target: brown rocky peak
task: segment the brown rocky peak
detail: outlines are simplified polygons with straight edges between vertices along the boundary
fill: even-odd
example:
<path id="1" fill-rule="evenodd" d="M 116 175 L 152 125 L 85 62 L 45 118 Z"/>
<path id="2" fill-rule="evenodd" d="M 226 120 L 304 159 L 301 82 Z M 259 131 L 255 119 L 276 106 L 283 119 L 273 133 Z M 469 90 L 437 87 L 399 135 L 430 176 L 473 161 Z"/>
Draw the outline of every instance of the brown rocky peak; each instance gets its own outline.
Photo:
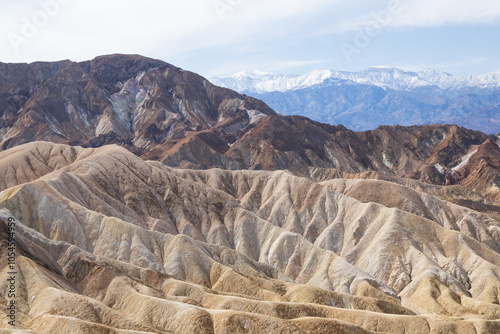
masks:
<path id="1" fill-rule="evenodd" d="M 156 70 L 170 68 L 180 71 L 181 69 L 171 65 L 163 61 L 144 57 L 139 55 L 111 54 L 113 55 L 100 56 L 90 61 L 81 63 L 81 66 L 87 68 L 88 73 L 91 75 L 104 85 L 112 90 L 117 88 L 115 85 L 121 82 L 123 83 L 132 78 L 134 78 L 141 74 L 152 70 Z"/>
<path id="2" fill-rule="evenodd" d="M 107 143 L 127 144 L 133 151 L 148 150 L 166 140 L 182 138 L 187 132 L 205 130 L 218 126 L 229 136 L 251 123 L 249 112 L 257 115 L 276 114 L 261 101 L 244 96 L 232 91 L 214 86 L 202 77 L 160 61 L 136 55 L 110 55 L 95 58 L 94 60 L 80 63 L 62 62 L 52 66 L 33 64 L 26 65 L 4 64 L 6 74 L 24 69 L 35 79 L 20 82 L 12 75 L 4 75 L 5 87 L 20 85 L 18 94 L 13 96 L 9 91 L 0 94 L 5 97 L 3 103 L 0 97 L 1 117 L 0 143 L 4 149 L 35 140 L 44 140 L 88 146 Z"/>

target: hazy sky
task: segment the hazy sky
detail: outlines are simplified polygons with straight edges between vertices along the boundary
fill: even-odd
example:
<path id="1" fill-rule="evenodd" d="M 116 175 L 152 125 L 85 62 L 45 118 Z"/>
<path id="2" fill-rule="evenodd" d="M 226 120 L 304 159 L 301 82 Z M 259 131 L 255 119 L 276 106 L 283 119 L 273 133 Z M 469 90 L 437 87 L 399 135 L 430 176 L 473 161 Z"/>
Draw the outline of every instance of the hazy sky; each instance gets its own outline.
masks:
<path id="1" fill-rule="evenodd" d="M 65 0 L 31 0 L 19 2 L 0 0 L 1 12 L 0 62 L 25 62 L 67 59 L 79 61 L 110 53 L 133 53 L 160 59 L 206 76 L 230 74 L 237 71 L 254 69 L 282 73 L 303 73 L 316 68 L 327 68 L 341 70 L 359 70 L 372 66 L 391 66 L 414 70 L 425 69 L 440 69 L 458 75 L 500 72 L 500 1 L 496 0 L 267 0 L 203 0 L 163 1 Z"/>

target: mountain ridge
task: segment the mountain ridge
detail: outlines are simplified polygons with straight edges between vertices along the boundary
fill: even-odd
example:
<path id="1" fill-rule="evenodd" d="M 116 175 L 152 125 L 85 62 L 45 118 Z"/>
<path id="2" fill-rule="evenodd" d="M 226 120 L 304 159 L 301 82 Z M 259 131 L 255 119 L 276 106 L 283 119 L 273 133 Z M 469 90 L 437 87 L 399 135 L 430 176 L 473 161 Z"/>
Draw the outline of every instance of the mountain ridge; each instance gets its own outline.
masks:
<path id="1" fill-rule="evenodd" d="M 209 83 L 205 78 L 161 61 L 138 56 L 114 54 L 88 61 L 4 65 L 0 78 L 0 291 L 7 291 L 12 275 L 7 262 L 9 224 L 16 223 L 16 331 L 9 324 L 5 306 L 0 311 L 0 331 L 8 333 L 187 333 L 381 333 L 499 333 L 500 308 L 500 137 L 454 125 L 379 126 L 372 131 L 356 132 L 339 125 L 321 123 L 302 116 L 285 116 L 277 113 L 264 102 Z M 10 297 L 1 293 L 0 304 L 7 305 Z"/>
<path id="2" fill-rule="evenodd" d="M 318 123 L 303 117 L 279 115 L 263 102 L 227 89 L 214 86 L 202 77 L 164 62 L 135 55 L 110 55 L 79 63 L 69 62 L 43 63 L 12 65 L 13 69 L 23 68 L 26 80 L 24 84 L 9 69 L 1 78 L 4 83 L 11 82 L 15 89 L 4 89 L 0 94 L 0 100 L 6 108 L 1 110 L 0 146 L 3 150 L 33 141 L 44 141 L 88 147 L 98 147 L 109 144 L 120 144 L 144 159 L 157 160 L 173 167 L 198 169 L 203 168 L 289 170 L 300 175 L 312 176 L 312 169 L 335 169 L 352 174 L 375 171 L 437 184 L 459 184 L 463 182 L 476 186 L 475 181 L 465 181 L 467 177 L 451 171 L 454 161 L 467 155 L 474 145 L 480 145 L 489 140 L 495 144 L 499 138 L 451 125 L 438 125 L 414 127 L 379 127 L 375 130 L 364 132 L 354 132 L 343 127 Z M 480 191 L 486 191 L 489 199 L 496 201 L 495 170 L 498 166 L 494 163 L 493 169 L 482 169 L 484 174 L 477 174 L 474 179 L 481 179 Z M 481 155 L 481 161 L 495 161 L 485 155 Z"/>
<path id="3" fill-rule="evenodd" d="M 173 169 L 153 161 L 144 161 L 118 145 L 90 149 L 50 143 L 30 143 L 1 152 L 11 159 L 1 158 L 0 175 L 8 180 L 15 162 L 19 171 L 25 171 L 27 178 L 0 192 L 0 228 L 5 229 L 7 217 L 15 217 L 18 224 L 19 267 L 23 274 L 23 289 L 18 300 L 23 313 L 19 315 L 21 327 L 43 333 L 109 329 L 153 333 L 196 331 L 201 333 L 282 330 L 286 332 L 323 333 L 389 332 L 394 333 L 431 333 L 435 330 L 494 333 L 498 328 L 498 274 L 500 262 L 500 223 L 488 216 L 444 201 L 434 196 L 386 181 L 339 179 L 319 182 L 282 171 L 242 171 Z M 48 171 L 43 177 L 33 173 L 41 168 L 18 156 L 38 155 Z M 397 195 L 380 198 L 379 192 Z M 1 266 L 0 276 L 7 272 Z"/>
<path id="4" fill-rule="evenodd" d="M 280 92 L 305 88 L 319 84 L 329 79 L 343 79 L 362 84 L 369 84 L 396 90 L 407 90 L 424 86 L 431 86 L 435 85 L 442 89 L 459 89 L 467 87 L 498 88 L 500 84 L 500 72 L 495 72 L 477 75 L 456 76 L 442 71 L 434 70 L 408 71 L 392 67 L 374 66 L 363 70 L 355 72 L 326 69 L 316 69 L 302 75 L 296 74 L 277 74 L 255 70 L 251 71 L 244 71 L 222 77 L 208 77 L 211 81 L 221 86 L 237 90 L 259 93 Z M 238 80 L 248 79 L 248 84 L 243 88 L 232 85 L 229 79 Z"/>
<path id="5" fill-rule="evenodd" d="M 428 124 L 456 124 L 491 134 L 500 134 L 500 73 L 494 73 L 472 76 L 455 77 L 447 73 L 432 70 L 417 72 L 406 71 L 395 68 L 370 68 L 359 72 L 351 72 L 328 70 L 315 70 L 303 75 L 293 75 L 282 77 L 270 74 L 261 77 L 252 75 L 243 79 L 231 76 L 220 78 L 209 78 L 216 84 L 229 87 L 263 100 L 280 113 L 287 115 L 302 115 L 323 123 L 342 124 L 356 131 L 373 130 L 379 125 L 402 125 L 406 126 Z"/>

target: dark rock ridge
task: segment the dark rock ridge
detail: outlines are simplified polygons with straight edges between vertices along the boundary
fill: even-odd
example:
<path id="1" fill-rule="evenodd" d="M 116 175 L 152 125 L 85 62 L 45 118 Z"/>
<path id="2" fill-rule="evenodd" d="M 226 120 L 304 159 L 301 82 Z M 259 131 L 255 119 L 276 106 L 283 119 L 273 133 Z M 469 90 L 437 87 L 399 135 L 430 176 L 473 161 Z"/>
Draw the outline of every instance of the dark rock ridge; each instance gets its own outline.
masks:
<path id="1" fill-rule="evenodd" d="M 2 150 L 33 141 L 44 141 L 88 147 L 98 147 L 108 144 L 119 144 L 145 159 L 158 160 L 169 166 L 194 169 L 221 168 L 227 169 L 288 170 L 300 175 L 332 177 L 338 172 L 353 174 L 374 171 L 382 175 L 390 175 L 442 185 L 463 184 L 484 194 L 491 200 L 498 200 L 499 187 L 498 160 L 498 137 L 452 125 L 396 126 L 381 126 L 374 130 L 357 133 L 340 126 L 334 126 L 316 122 L 304 117 L 278 115 L 262 101 L 213 85 L 204 78 L 161 61 L 134 55 L 109 55 L 78 63 L 67 61 L 51 63 L 16 64 L 0 64 L 0 146 Z M 480 154 L 475 153 L 476 147 L 481 147 Z M 465 160 L 462 167 L 453 169 Z M 473 159 L 466 159 L 469 154 Z"/>
<path id="2" fill-rule="evenodd" d="M 400 333 L 500 333 L 500 301 L 500 155 L 499 138 L 453 125 L 387 126 L 360 133 L 294 116 L 279 116 L 261 101 L 209 84 L 204 78 L 159 61 L 136 56 L 112 55 L 81 63 L 66 61 L 52 64 L 6 65 L 2 77 L 6 107 L 2 112 L 0 163 L 0 291 L 10 290 L 12 238 L 15 230 L 16 328 L 8 324 L 7 307 L 12 299 L 7 293 L 0 294 L 0 333 L 8 333 L 256 333 Z"/>
<path id="3" fill-rule="evenodd" d="M 11 64 L 1 64 L 0 84 L 1 148 L 5 149 L 36 140 L 92 146 L 99 146 L 111 143 L 123 144 L 136 152 L 146 151 L 160 143 L 185 137 L 190 133 L 217 128 L 221 137 L 228 142 L 240 130 L 250 125 L 250 119 L 247 110 L 255 110 L 255 114 L 274 115 L 275 113 L 261 101 L 241 95 L 230 90 L 214 86 L 198 75 L 175 67 L 164 62 L 139 56 L 121 55 L 110 55 L 79 63 L 68 61 L 53 63 Z"/>

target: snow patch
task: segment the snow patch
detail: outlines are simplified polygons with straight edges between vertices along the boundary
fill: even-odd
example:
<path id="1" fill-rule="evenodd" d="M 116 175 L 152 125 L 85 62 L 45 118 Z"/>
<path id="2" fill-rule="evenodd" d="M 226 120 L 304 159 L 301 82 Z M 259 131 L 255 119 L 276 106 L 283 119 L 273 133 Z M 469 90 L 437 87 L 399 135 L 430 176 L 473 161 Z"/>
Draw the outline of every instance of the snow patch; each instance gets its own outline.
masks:
<path id="1" fill-rule="evenodd" d="M 56 119 L 51 115 L 45 117 L 49 124 L 48 125 L 49 129 L 53 131 L 54 133 L 58 134 L 63 137 L 65 137 L 64 136 L 57 126 L 56 123 L 58 124 L 57 119 Z"/>
<path id="2" fill-rule="evenodd" d="M 471 157 L 478 151 L 478 148 L 475 148 L 469 153 L 463 157 L 460 164 L 452 168 L 453 171 L 457 171 L 461 169 L 466 166 Z"/>
<path id="3" fill-rule="evenodd" d="M 440 174 L 443 174 L 445 170 L 445 167 L 438 163 L 438 164 L 435 165 L 435 167 Z"/>
<path id="4" fill-rule="evenodd" d="M 86 129 L 90 128 L 89 120 L 89 116 L 85 110 L 81 109 L 77 111 L 71 101 L 68 101 L 65 106 L 66 111 L 74 125 L 81 130 L 76 123 L 79 123 L 80 119 L 82 121 Z"/>
<path id="5" fill-rule="evenodd" d="M 257 71 L 240 72 L 230 76 L 209 78 L 211 82 L 217 85 L 233 89 L 240 92 L 245 91 L 250 91 L 258 93 L 277 92 L 283 92 L 311 87 L 322 83 L 329 79 L 338 79 L 360 84 L 375 85 L 384 89 L 405 90 L 410 90 L 422 87 L 436 86 L 442 89 L 449 89 L 456 90 L 468 87 L 491 88 L 500 88 L 500 73 L 494 73 L 472 76 L 456 76 L 440 71 L 431 70 L 416 72 L 387 67 L 371 67 L 365 70 L 357 72 L 352 72 L 329 70 L 314 70 L 303 75 L 296 75 L 276 74 Z"/>
<path id="6" fill-rule="evenodd" d="M 317 85 L 322 83 L 328 79 L 335 77 L 334 72 L 330 70 L 314 70 L 304 75 L 291 77 L 280 78 L 259 83 L 254 86 L 252 90 L 259 93 L 272 92 L 283 92 L 291 90 L 295 90 L 309 87 Z"/>
<path id="7" fill-rule="evenodd" d="M 383 162 L 386 167 L 391 168 L 393 167 L 393 165 L 387 158 L 386 154 L 384 153 L 382 154 L 383 160 Z"/>
<path id="8" fill-rule="evenodd" d="M 251 71 L 244 71 L 236 73 L 235 74 L 223 77 L 213 77 L 208 79 L 212 84 L 223 87 L 232 89 L 240 92 L 244 91 L 251 90 L 258 84 L 262 82 L 266 82 L 276 80 L 284 80 L 290 78 L 296 77 L 299 75 L 290 74 L 277 74 L 255 70 Z"/>
<path id="9" fill-rule="evenodd" d="M 250 120 L 250 124 L 257 122 L 263 118 L 267 116 L 261 112 L 257 110 L 246 110 L 247 113 Z"/>

